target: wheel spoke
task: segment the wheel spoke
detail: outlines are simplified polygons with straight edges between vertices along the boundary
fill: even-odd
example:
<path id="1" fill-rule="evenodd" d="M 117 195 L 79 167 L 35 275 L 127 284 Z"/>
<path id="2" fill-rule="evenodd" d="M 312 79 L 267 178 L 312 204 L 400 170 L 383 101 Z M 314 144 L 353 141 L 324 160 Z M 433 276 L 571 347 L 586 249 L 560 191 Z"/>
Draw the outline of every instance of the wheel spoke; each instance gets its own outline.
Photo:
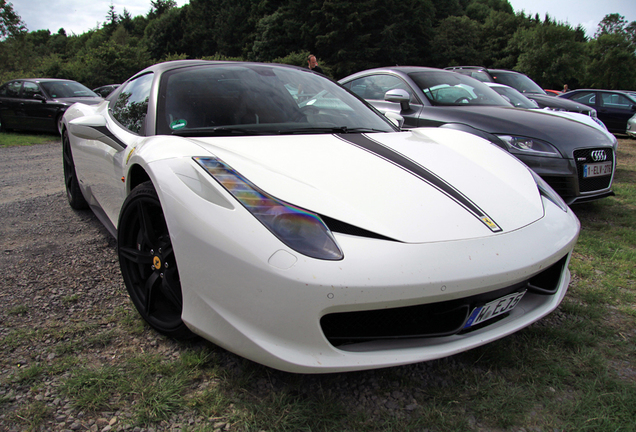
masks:
<path id="1" fill-rule="evenodd" d="M 145 313 L 150 316 L 151 310 L 153 300 L 153 293 L 156 287 L 157 282 L 160 278 L 157 272 L 153 272 L 150 276 L 146 281 L 144 289 L 145 293 L 144 304 Z"/>
<path id="2" fill-rule="evenodd" d="M 153 225 L 151 216 L 147 207 L 142 201 L 137 204 L 137 209 L 142 236 L 147 246 L 154 248 L 157 243 L 156 233 Z"/>
<path id="3" fill-rule="evenodd" d="M 175 293 L 171 280 L 171 279 L 166 272 L 165 276 L 162 280 L 161 287 L 161 291 L 172 305 L 174 305 L 177 310 L 182 310 L 182 302 L 180 293 Z"/>
<path id="4" fill-rule="evenodd" d="M 149 253 L 145 251 L 130 247 L 121 247 L 120 250 L 122 257 L 134 263 L 139 264 L 152 264 L 153 256 Z"/>

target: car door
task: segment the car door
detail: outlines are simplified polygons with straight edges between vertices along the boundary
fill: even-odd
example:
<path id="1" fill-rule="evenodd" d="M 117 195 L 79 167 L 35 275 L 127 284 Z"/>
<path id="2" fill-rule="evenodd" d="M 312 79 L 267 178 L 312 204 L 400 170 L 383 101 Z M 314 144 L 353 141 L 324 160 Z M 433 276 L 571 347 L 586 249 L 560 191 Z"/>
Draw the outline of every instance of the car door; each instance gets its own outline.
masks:
<path id="1" fill-rule="evenodd" d="M 624 133 L 627 125 L 627 121 L 634 115 L 636 108 L 633 101 L 624 95 L 619 93 L 609 92 L 599 92 L 598 105 L 597 111 L 598 115 L 610 131 Z"/>
<path id="2" fill-rule="evenodd" d="M 109 113 L 103 112 L 105 126 L 94 128 L 96 134 L 93 139 L 80 140 L 72 149 L 77 174 L 84 188 L 90 188 L 89 193 L 96 202 L 89 202 L 94 208 L 96 214 L 102 219 L 104 215 L 113 226 L 117 226 L 119 211 L 126 196 L 124 183 L 121 178 L 125 176 L 124 168 L 126 159 L 145 135 L 144 124 L 147 113 L 153 74 L 145 74 L 127 83 L 125 87 L 115 95 L 116 99 L 110 100 L 108 108 Z"/>
<path id="3" fill-rule="evenodd" d="M 422 104 L 417 97 L 413 89 L 402 79 L 394 75 L 386 74 L 372 74 L 351 81 L 344 85 L 359 96 L 366 100 L 383 113 L 390 111 L 399 114 L 405 118 L 404 128 L 412 128 L 418 126 L 420 114 L 422 110 Z M 409 95 L 409 109 L 404 111 L 399 103 L 385 101 L 384 99 L 386 92 L 394 89 L 401 89 L 406 91 Z"/>
<path id="4" fill-rule="evenodd" d="M 0 121 L 3 128 L 10 129 L 19 127 L 19 119 L 16 118 L 16 111 L 19 106 L 19 97 L 22 85 L 22 81 L 14 81 L 7 83 L 0 88 Z"/>
<path id="5" fill-rule="evenodd" d="M 47 102 L 47 98 L 37 83 L 25 81 L 23 85 L 20 100 L 19 111 L 26 127 L 31 130 L 52 131 L 57 131 L 56 118 L 59 109 L 59 105 L 55 103 Z"/>

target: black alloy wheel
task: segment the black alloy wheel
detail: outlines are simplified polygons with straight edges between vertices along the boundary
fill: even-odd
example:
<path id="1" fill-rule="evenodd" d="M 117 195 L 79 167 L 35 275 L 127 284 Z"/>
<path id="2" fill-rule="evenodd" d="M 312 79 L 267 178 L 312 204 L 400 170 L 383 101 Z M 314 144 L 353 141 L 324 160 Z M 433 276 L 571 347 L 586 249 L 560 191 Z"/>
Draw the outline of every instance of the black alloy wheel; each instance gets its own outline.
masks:
<path id="1" fill-rule="evenodd" d="M 68 132 L 64 131 L 62 135 L 63 155 L 63 163 L 64 179 L 67 196 L 70 206 L 74 209 L 79 210 L 88 208 L 88 204 L 83 195 L 80 189 L 77 177 L 73 158 L 70 145 L 70 141 L 68 136 Z"/>
<path id="2" fill-rule="evenodd" d="M 161 205 L 155 189 L 151 182 L 146 182 L 134 188 L 124 203 L 120 215 L 118 229 L 118 252 L 121 270 L 127 290 L 138 312 L 155 330 L 174 338 L 187 338 L 193 335 L 181 320 L 182 306 L 182 295 L 177 263 Z"/>

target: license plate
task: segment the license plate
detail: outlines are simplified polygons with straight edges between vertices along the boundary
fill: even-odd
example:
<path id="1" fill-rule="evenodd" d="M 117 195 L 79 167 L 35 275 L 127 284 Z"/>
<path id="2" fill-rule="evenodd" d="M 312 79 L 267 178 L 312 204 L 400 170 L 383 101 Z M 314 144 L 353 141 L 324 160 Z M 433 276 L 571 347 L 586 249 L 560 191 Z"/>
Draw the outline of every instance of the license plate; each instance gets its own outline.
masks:
<path id="1" fill-rule="evenodd" d="M 524 295 L 526 291 L 515 293 L 499 298 L 473 310 L 464 328 L 468 328 L 510 311 L 516 306 Z"/>
<path id="2" fill-rule="evenodd" d="M 591 177 L 611 175 L 612 171 L 612 163 L 611 161 L 605 162 L 593 164 L 584 164 L 583 177 L 586 178 Z"/>

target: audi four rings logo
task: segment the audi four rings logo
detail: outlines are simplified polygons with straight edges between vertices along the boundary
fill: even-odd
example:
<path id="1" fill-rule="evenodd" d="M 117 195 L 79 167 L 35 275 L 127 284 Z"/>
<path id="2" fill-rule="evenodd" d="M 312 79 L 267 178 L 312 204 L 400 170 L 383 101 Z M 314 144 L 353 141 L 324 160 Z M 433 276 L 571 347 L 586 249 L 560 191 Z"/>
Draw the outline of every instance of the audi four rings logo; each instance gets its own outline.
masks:
<path id="1" fill-rule="evenodd" d="M 603 150 L 596 150 L 591 152 L 591 156 L 594 161 L 598 162 L 606 160 L 607 158 L 606 152 Z"/>

